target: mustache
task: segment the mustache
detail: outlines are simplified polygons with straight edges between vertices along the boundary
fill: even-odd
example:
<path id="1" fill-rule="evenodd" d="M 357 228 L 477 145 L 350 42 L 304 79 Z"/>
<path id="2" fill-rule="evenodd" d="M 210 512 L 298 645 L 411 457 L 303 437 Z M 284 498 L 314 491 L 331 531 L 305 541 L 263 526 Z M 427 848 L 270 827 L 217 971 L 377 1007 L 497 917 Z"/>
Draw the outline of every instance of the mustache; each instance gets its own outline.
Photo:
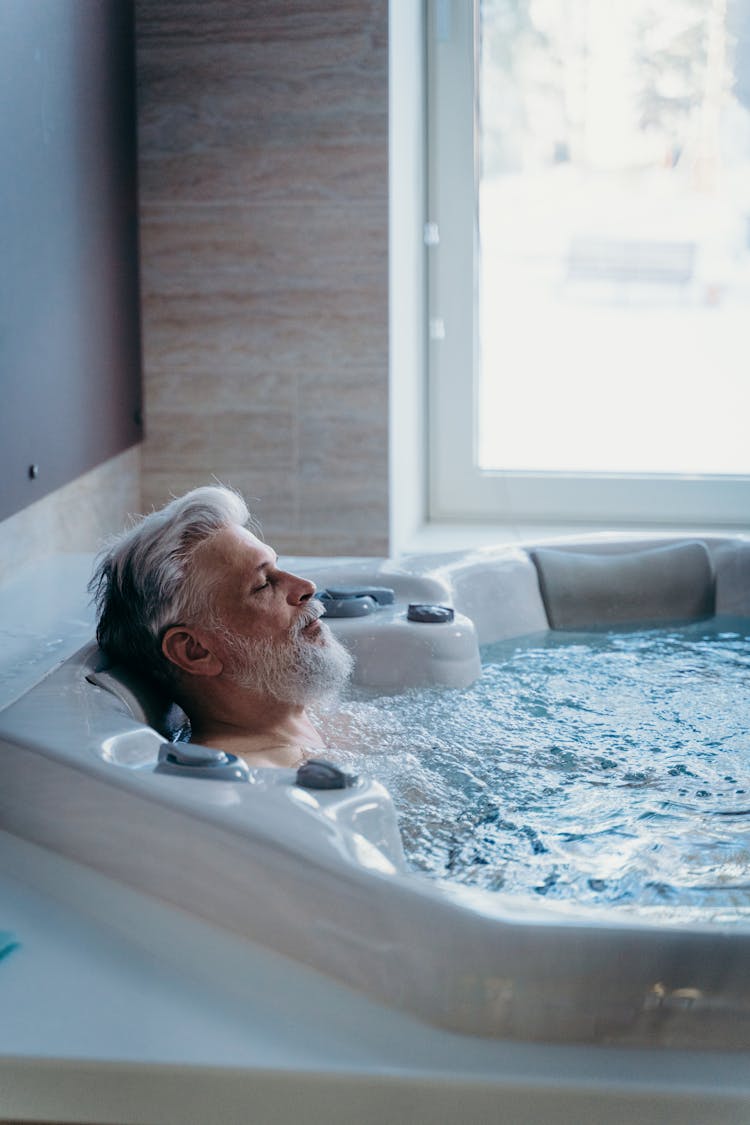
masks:
<path id="1" fill-rule="evenodd" d="M 311 599 L 306 605 L 295 622 L 292 631 L 295 636 L 299 634 L 304 628 L 320 618 L 325 614 L 325 605 L 318 599 Z"/>

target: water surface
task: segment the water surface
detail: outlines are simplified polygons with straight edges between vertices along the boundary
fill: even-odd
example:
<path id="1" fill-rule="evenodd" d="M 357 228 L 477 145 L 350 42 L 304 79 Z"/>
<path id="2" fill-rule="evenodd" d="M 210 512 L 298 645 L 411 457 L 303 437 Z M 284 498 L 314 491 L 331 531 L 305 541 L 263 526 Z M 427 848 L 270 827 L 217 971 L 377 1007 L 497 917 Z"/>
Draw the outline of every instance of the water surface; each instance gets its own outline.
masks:
<path id="1" fill-rule="evenodd" d="M 366 753 L 345 752 L 347 765 L 386 784 L 396 804 L 408 863 L 417 872 L 491 890 L 594 903 L 696 908 L 699 916 L 729 922 L 750 914 L 750 620 L 720 617 L 686 627 L 592 632 L 549 632 L 485 647 L 481 678 L 467 691 L 437 689 L 376 698 L 360 692 L 345 704 L 346 742 L 369 745 Z"/>

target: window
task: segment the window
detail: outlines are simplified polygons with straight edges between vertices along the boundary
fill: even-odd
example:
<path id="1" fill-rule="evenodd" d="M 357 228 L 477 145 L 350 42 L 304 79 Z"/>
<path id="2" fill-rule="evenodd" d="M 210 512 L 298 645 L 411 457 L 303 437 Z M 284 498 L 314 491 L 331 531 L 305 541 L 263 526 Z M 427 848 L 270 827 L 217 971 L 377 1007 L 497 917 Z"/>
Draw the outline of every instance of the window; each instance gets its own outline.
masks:
<path id="1" fill-rule="evenodd" d="M 750 0 L 475 0 L 433 0 L 429 5 L 429 242 L 431 518 L 472 518 L 498 521 L 744 525 L 750 517 L 750 395 L 745 324 L 750 322 Z"/>

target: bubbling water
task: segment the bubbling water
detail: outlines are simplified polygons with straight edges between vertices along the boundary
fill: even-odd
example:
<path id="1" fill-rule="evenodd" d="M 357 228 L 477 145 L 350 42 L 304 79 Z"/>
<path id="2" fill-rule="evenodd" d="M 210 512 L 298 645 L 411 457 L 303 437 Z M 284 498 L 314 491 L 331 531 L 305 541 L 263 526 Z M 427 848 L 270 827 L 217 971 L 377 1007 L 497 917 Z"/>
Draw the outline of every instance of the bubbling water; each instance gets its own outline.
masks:
<path id="1" fill-rule="evenodd" d="M 387 785 L 397 808 L 408 865 L 416 872 L 490 890 L 601 904 L 660 908 L 693 907 L 702 915 L 728 922 L 750 915 L 750 620 L 718 618 L 685 627 L 580 633 L 549 632 L 486 647 L 481 678 L 466 691 L 432 689 L 375 699 L 361 692 L 348 699 L 331 738 L 368 749 L 338 751 L 348 766 Z"/>

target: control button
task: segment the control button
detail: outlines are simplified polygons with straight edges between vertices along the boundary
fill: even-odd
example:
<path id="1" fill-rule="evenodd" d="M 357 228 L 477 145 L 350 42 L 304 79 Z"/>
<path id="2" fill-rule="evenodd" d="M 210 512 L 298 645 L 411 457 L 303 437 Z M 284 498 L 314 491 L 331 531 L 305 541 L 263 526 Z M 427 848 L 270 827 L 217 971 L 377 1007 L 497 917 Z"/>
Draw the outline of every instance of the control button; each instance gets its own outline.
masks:
<path id="1" fill-rule="evenodd" d="M 411 603 L 408 607 L 407 618 L 409 621 L 422 623 L 449 623 L 453 621 L 455 616 L 454 611 L 451 607 L 440 605 Z"/>
<path id="2" fill-rule="evenodd" d="M 358 775 L 346 772 L 325 759 L 310 759 L 298 768 L 296 779 L 296 784 L 304 789 L 323 790 L 342 789 L 354 786 L 358 780 Z"/>

